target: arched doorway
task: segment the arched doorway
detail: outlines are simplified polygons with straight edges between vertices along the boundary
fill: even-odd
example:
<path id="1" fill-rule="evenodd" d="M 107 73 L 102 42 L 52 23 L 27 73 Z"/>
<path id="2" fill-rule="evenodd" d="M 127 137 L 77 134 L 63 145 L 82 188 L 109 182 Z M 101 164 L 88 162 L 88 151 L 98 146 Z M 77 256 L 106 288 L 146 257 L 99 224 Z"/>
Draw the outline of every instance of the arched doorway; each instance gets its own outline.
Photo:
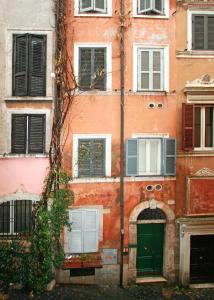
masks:
<path id="1" fill-rule="evenodd" d="M 147 208 L 140 213 L 137 219 L 137 256 L 136 261 L 137 277 L 146 276 L 162 275 L 163 269 L 163 251 L 165 231 L 166 215 L 161 209 L 157 208 L 153 209 Z"/>
<path id="2" fill-rule="evenodd" d="M 175 216 L 173 210 L 165 203 L 152 199 L 152 200 L 139 203 L 133 210 L 130 215 L 129 222 L 129 280 L 132 281 L 141 276 L 146 276 L 150 277 L 155 276 L 162 276 L 170 283 L 174 282 L 175 278 L 175 246 L 176 242 L 175 235 Z M 153 265 L 153 259 L 157 260 Z M 142 258 L 140 262 L 140 257 Z"/>

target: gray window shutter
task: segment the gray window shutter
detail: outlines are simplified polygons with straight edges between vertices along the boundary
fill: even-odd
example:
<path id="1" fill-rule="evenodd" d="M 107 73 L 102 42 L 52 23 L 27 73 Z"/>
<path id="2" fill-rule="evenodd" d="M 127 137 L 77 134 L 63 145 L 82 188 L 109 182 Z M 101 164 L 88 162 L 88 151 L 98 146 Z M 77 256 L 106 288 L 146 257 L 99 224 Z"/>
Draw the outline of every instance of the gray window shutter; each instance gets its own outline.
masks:
<path id="1" fill-rule="evenodd" d="M 28 153 L 44 153 L 45 151 L 45 130 L 46 124 L 45 119 L 45 115 L 29 115 L 28 118 Z"/>
<path id="2" fill-rule="evenodd" d="M 208 43 L 208 50 L 214 50 L 214 16 L 207 16 L 208 28 L 208 37 L 207 35 Z"/>
<path id="3" fill-rule="evenodd" d="M 163 150 L 164 156 L 164 175 L 168 176 L 172 176 L 176 175 L 176 140 L 174 139 L 165 139 L 167 138 L 163 139 L 164 145 L 164 152 Z"/>
<path id="4" fill-rule="evenodd" d="M 9 234 L 10 232 L 10 201 L 8 201 L 0 204 L 0 233 L 3 234 Z"/>
<path id="5" fill-rule="evenodd" d="M 45 96 L 46 92 L 46 36 L 32 35 L 30 35 L 29 38 L 29 95 L 34 96 Z"/>
<path id="6" fill-rule="evenodd" d="M 192 44 L 192 48 L 196 50 L 204 50 L 205 48 L 205 16 L 193 15 L 192 18 Z"/>
<path id="7" fill-rule="evenodd" d="M 94 209 L 85 209 L 84 212 L 84 223 L 83 242 L 83 252 L 86 253 L 93 252 L 97 252 L 98 250 L 98 241 L 99 231 L 98 233 L 99 227 L 99 217 L 98 210 Z"/>
<path id="8" fill-rule="evenodd" d="M 14 220 L 14 227 L 13 229 L 14 233 L 29 232 L 31 231 L 32 227 L 32 201 L 30 200 L 15 200 L 12 206 L 14 210 L 13 214 Z"/>
<path id="9" fill-rule="evenodd" d="M 126 142 L 126 172 L 127 176 L 137 176 L 138 174 L 138 139 L 128 139 Z"/>
<path id="10" fill-rule="evenodd" d="M 12 141 L 12 145 L 11 149 L 12 153 L 14 153 L 21 154 L 26 153 L 26 147 L 27 129 L 27 115 L 13 114 L 12 117 L 12 135 L 11 139 Z"/>
<path id="11" fill-rule="evenodd" d="M 151 1 L 153 0 L 138 0 L 138 8 L 137 10 L 138 14 L 144 13 L 150 10 L 151 10 Z"/>
<path id="12" fill-rule="evenodd" d="M 83 251 L 83 214 L 81 209 L 78 209 L 74 210 L 69 210 L 69 220 L 71 223 L 71 231 L 68 232 L 69 250 L 70 253 L 82 253 Z"/>
<path id="13" fill-rule="evenodd" d="M 28 73 L 28 34 L 24 34 L 26 35 L 14 35 L 13 38 L 13 96 L 26 96 L 27 94 L 28 86 L 27 81 L 28 81 L 27 77 Z"/>
<path id="14" fill-rule="evenodd" d="M 97 12 L 99 12 L 103 13 L 107 12 L 106 1 L 107 0 L 94 0 L 94 7 Z"/>
<path id="15" fill-rule="evenodd" d="M 79 51 L 79 85 L 80 89 L 84 90 L 88 90 L 91 89 L 91 85 L 92 69 L 92 49 L 90 48 L 80 48 Z"/>
<path id="16" fill-rule="evenodd" d="M 80 12 L 85 12 L 94 10 L 93 9 L 93 0 L 79 0 L 79 8 Z"/>
<path id="17" fill-rule="evenodd" d="M 105 48 L 96 48 L 98 49 L 93 49 L 93 62 L 92 85 L 92 89 L 106 90 L 106 72 L 105 61 L 106 53 Z"/>

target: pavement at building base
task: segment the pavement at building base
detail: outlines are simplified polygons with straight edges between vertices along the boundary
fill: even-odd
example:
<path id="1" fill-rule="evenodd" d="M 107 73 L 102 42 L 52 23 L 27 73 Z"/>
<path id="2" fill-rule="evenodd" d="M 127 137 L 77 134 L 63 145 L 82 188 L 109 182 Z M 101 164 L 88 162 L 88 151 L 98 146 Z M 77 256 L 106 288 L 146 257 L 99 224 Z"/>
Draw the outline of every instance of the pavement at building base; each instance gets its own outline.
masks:
<path id="1" fill-rule="evenodd" d="M 26 300 L 30 299 L 41 300 L 136 300 L 203 300 L 214 300 L 214 289 L 184 289 L 176 287 L 172 288 L 157 286 L 133 286 L 127 287 L 122 289 L 118 287 L 106 286 L 99 286 L 67 285 L 57 285 L 52 291 L 45 294 L 41 296 L 36 296 L 31 293 L 23 291 L 12 290 L 7 294 L 0 294 L 0 300 Z"/>

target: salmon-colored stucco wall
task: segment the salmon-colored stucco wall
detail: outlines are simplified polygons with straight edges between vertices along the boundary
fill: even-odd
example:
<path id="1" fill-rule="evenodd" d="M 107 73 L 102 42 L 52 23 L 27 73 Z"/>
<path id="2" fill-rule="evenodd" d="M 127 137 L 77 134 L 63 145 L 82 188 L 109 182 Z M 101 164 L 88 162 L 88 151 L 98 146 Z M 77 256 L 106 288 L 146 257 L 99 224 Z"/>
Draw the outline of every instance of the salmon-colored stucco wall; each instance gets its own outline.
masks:
<path id="1" fill-rule="evenodd" d="M 41 194 L 43 188 L 43 184 L 45 177 L 47 173 L 49 162 L 48 158 L 29 158 L 25 157 L 21 158 L 4 158 L 0 159 L 0 196 L 12 194 L 18 191 L 20 191 L 24 193 Z"/>

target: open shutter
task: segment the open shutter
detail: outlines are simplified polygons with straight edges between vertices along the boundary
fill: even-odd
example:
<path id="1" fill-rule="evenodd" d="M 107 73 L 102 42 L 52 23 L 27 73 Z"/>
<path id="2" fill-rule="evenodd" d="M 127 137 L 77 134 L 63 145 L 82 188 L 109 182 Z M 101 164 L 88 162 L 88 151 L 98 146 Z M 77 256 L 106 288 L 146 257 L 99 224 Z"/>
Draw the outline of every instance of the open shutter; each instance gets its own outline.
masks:
<path id="1" fill-rule="evenodd" d="M 80 89 L 87 90 L 91 89 L 91 85 L 92 69 L 92 49 L 88 48 L 80 48 L 79 51 L 79 81 L 78 79 Z"/>
<path id="2" fill-rule="evenodd" d="M 137 176 L 138 174 L 138 139 L 128 139 L 126 143 L 126 172 L 127 176 Z"/>
<path id="3" fill-rule="evenodd" d="M 94 10 L 93 9 L 93 0 L 78 0 L 80 1 L 79 4 L 80 2 L 79 9 L 80 7 L 80 12 L 85 12 Z"/>
<path id="4" fill-rule="evenodd" d="M 197 50 L 204 50 L 205 48 L 205 16 L 193 15 L 192 18 L 192 49 Z"/>
<path id="5" fill-rule="evenodd" d="M 99 227 L 99 223 L 98 210 L 92 209 L 88 209 L 84 210 L 84 223 L 83 242 L 83 251 L 84 253 L 93 252 L 97 252 L 98 250 L 98 241 L 99 231 L 98 233 Z"/>
<path id="6" fill-rule="evenodd" d="M 151 10 L 151 1 L 153 0 L 138 0 L 138 12 L 139 14 L 142 13 L 146 12 Z"/>
<path id="7" fill-rule="evenodd" d="M 93 67 L 92 79 L 93 77 L 92 83 L 92 87 L 93 89 L 106 90 L 106 68 L 105 63 L 106 53 L 105 48 L 95 48 L 97 49 L 93 49 L 93 59 L 92 57 L 94 68 Z"/>
<path id="8" fill-rule="evenodd" d="M 26 35 L 14 35 L 13 38 L 13 96 L 26 96 L 27 94 L 27 84 L 28 64 L 28 34 L 24 34 Z"/>
<path id="9" fill-rule="evenodd" d="M 46 36 L 32 35 L 30 35 L 29 38 L 29 95 L 34 96 L 45 96 L 46 92 Z"/>
<path id="10" fill-rule="evenodd" d="M 183 137 L 183 150 L 193 150 L 194 146 L 194 104 L 189 104 L 183 103 L 182 106 L 182 113 Z"/>
<path id="11" fill-rule="evenodd" d="M 26 142 L 27 124 L 27 115 L 12 114 L 12 148 L 12 153 L 19 153 L 21 154 L 26 153 Z"/>
<path id="12" fill-rule="evenodd" d="M 69 220 L 71 223 L 71 231 L 68 232 L 69 248 L 69 252 L 72 253 L 82 253 L 83 251 L 83 243 L 82 239 L 83 229 L 83 212 L 84 211 L 76 209 L 78 210 L 69 210 Z"/>
<path id="13" fill-rule="evenodd" d="M 45 115 L 29 115 L 28 118 L 28 153 L 44 153 L 45 147 L 45 123 Z"/>
<path id="14" fill-rule="evenodd" d="M 107 12 L 106 1 L 107 0 L 94 0 L 94 9 L 98 12 L 104 13 Z"/>
<path id="15" fill-rule="evenodd" d="M 207 35 L 208 43 L 208 50 L 214 50 L 214 16 L 207 16 L 208 22 L 207 20 L 208 24 L 208 31 L 207 29 L 208 33 Z"/>
<path id="16" fill-rule="evenodd" d="M 164 138 L 163 140 L 164 144 L 163 148 L 164 150 L 163 152 L 164 156 L 164 175 L 168 176 L 172 175 L 170 176 L 176 175 L 176 140 L 174 139 L 168 139 Z"/>

